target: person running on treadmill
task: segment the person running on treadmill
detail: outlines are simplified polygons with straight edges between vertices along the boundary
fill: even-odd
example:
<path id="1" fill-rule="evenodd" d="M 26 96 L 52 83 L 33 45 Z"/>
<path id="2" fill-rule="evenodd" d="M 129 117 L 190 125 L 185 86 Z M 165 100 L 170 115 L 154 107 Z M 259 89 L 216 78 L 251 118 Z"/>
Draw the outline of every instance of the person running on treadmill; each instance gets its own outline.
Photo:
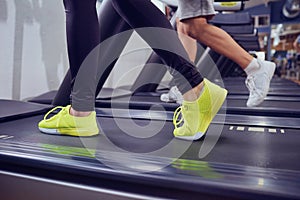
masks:
<path id="1" fill-rule="evenodd" d="M 274 73 L 276 67 L 275 63 L 267 61 L 262 61 L 253 57 L 236 43 L 227 32 L 213 25 L 208 24 L 208 20 L 211 20 L 216 13 L 213 4 L 213 0 L 178 0 L 178 11 L 177 30 L 180 38 L 189 55 L 190 58 L 194 63 L 197 49 L 196 40 L 199 41 L 212 49 L 218 53 L 232 60 L 240 66 L 246 73 L 247 77 L 245 82 L 250 94 L 247 103 L 247 107 L 252 107 L 257 106 L 263 102 L 268 92 L 271 79 Z M 177 98 L 181 99 L 180 94 L 173 89 L 169 94 L 173 94 Z M 162 99 L 168 99 L 168 96 L 162 96 Z M 187 36 L 191 37 L 190 40 Z"/>
<path id="2" fill-rule="evenodd" d="M 82 64 L 84 60 L 96 46 L 115 33 L 113 30 L 108 32 L 110 35 L 104 36 L 103 30 L 106 28 L 101 22 L 101 20 L 112 28 L 118 28 L 113 26 L 112 20 L 118 19 L 119 24 L 126 24 L 129 29 L 135 29 L 140 36 L 145 40 L 170 68 L 170 72 L 174 77 L 176 84 L 183 95 L 184 101 L 182 106 L 178 108 L 174 115 L 174 122 L 175 128 L 173 132 L 175 137 L 188 140 L 196 140 L 202 137 L 205 133 L 212 120 L 222 105 L 227 95 L 227 91 L 220 87 L 203 78 L 190 61 L 187 54 L 171 24 L 156 6 L 148 0 L 116 0 L 104 1 L 103 9 L 109 9 L 109 16 L 101 15 L 100 24 L 99 29 L 98 19 L 96 11 L 96 0 L 64 0 L 64 4 L 66 12 L 66 19 L 68 50 L 70 66 L 70 70 L 72 77 L 71 105 L 63 106 L 53 109 L 46 114 L 43 120 L 39 122 L 38 127 L 41 132 L 49 134 L 67 135 L 74 136 L 91 136 L 99 134 L 99 130 L 94 109 L 96 88 L 98 83 L 96 77 L 99 58 L 92 59 L 87 66 L 89 74 L 87 79 L 78 87 L 73 86 L 75 79 L 78 79 L 78 73 L 79 69 L 86 66 Z M 140 28 L 155 27 L 165 30 L 170 30 L 167 35 L 155 36 L 155 32 L 148 33 L 143 32 Z M 169 51 L 155 48 L 155 45 L 162 43 L 167 44 Z M 62 109 L 58 113 L 48 119 L 48 115 L 58 108 Z M 179 125 L 177 119 L 181 113 L 184 123 Z M 102 58 L 106 52 L 102 52 L 97 55 Z M 113 46 L 111 50 L 105 49 L 109 52 L 115 48 Z M 99 64 L 101 69 L 101 61 Z"/>

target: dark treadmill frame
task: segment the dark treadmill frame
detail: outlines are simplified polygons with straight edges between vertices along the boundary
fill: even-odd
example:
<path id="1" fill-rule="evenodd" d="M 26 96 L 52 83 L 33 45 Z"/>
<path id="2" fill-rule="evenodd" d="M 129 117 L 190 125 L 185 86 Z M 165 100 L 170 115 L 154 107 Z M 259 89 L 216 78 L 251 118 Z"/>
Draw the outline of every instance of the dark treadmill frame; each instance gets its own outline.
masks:
<path id="1" fill-rule="evenodd" d="M 209 163 L 212 169 L 226 177 L 222 180 L 209 179 L 197 176 L 193 176 L 189 170 L 178 170 L 179 173 L 173 173 L 174 169 L 169 166 L 164 169 L 163 173 L 159 172 L 147 173 L 144 174 L 126 170 L 117 170 L 111 169 L 100 163 L 96 163 L 92 160 L 84 157 L 74 156 L 70 160 L 68 155 L 57 157 L 34 146 L 24 146 L 17 148 L 18 144 L 14 144 L 12 151 L 10 146 L 4 146 L 1 142 L 0 151 L 0 178 L 3 173 L 13 176 L 12 173 L 22 175 L 41 178 L 67 184 L 81 185 L 87 188 L 94 188 L 94 191 L 109 190 L 123 192 L 129 194 L 134 193 L 145 197 L 187 199 L 199 196 L 203 199 L 219 198 L 226 199 L 300 199 L 299 189 L 299 185 L 300 172 L 249 167 L 237 166 L 215 163 Z M 201 170 L 203 163 L 199 161 L 191 163 L 190 169 L 194 170 Z M 166 158 L 151 158 L 151 162 L 160 162 L 158 163 L 171 162 Z M 149 157 L 134 157 L 141 162 L 149 160 Z M 2 190 L 2 196 L 12 196 L 6 192 L 13 192 L 10 190 Z M 268 184 L 257 184 L 262 180 Z M 12 191 L 17 194 L 23 191 Z M 35 153 L 32 152 L 33 147 Z"/>

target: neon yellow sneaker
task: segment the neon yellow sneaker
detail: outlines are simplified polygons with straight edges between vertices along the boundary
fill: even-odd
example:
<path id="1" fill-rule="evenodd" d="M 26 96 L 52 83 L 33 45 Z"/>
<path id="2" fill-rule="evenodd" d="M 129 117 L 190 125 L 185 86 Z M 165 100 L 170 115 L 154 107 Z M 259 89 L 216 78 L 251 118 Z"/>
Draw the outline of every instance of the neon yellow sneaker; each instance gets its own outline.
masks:
<path id="1" fill-rule="evenodd" d="M 211 122 L 221 107 L 227 95 L 227 90 L 224 89 L 212 83 L 206 79 L 204 79 L 204 88 L 202 93 L 200 97 L 196 101 L 192 102 L 183 101 L 183 105 L 176 109 L 173 118 L 173 123 L 175 127 L 173 134 L 177 138 L 188 140 L 196 140 L 200 139 L 204 135 L 208 128 Z M 180 120 L 178 119 L 181 114 L 182 116 Z"/>
<path id="2" fill-rule="evenodd" d="M 94 110 L 89 116 L 85 117 L 75 117 L 69 114 L 69 111 L 71 106 L 69 105 L 65 107 L 63 107 L 59 106 L 54 108 L 51 110 L 45 115 L 43 120 L 39 122 L 38 126 L 40 131 L 44 133 L 58 135 L 65 135 L 81 137 L 98 135 L 99 133 L 98 124 L 97 126 L 96 114 Z M 48 115 L 57 109 L 61 109 L 57 114 L 48 119 L 47 120 Z"/>

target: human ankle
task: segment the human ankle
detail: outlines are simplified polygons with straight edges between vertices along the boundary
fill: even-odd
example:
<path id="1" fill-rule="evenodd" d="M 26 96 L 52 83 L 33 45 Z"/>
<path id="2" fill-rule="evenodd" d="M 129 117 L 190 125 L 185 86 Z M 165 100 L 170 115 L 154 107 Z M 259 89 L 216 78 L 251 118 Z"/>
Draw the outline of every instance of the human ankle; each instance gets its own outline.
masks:
<path id="1" fill-rule="evenodd" d="M 71 107 L 69 111 L 69 114 L 76 117 L 86 117 L 90 115 L 91 113 L 91 111 L 78 111 Z"/>
<path id="2" fill-rule="evenodd" d="M 248 76 L 249 75 L 250 75 L 256 72 L 259 68 L 259 64 L 257 60 L 258 59 L 253 58 L 252 60 L 244 70 Z"/>
<path id="3" fill-rule="evenodd" d="M 204 83 L 202 82 L 195 87 L 190 90 L 183 95 L 183 99 L 186 101 L 193 102 L 191 101 L 196 101 L 200 96 L 202 92 L 204 87 Z"/>

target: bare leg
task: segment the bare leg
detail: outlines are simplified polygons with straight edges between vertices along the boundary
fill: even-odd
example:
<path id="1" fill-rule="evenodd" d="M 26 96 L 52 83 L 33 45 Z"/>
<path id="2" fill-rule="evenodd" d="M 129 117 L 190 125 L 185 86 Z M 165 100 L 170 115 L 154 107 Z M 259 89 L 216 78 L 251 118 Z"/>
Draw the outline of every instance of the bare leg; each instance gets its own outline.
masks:
<path id="1" fill-rule="evenodd" d="M 207 23 L 207 18 L 203 17 L 194 18 L 186 19 L 180 22 L 178 22 L 177 27 L 178 32 L 185 34 L 195 39 L 208 46 L 212 49 L 218 53 L 223 55 L 240 65 L 242 69 L 245 69 L 249 64 L 252 61 L 253 57 L 236 43 L 231 37 L 230 35 L 221 29 Z M 182 44 L 186 47 L 184 48 L 189 48 L 190 44 L 185 44 L 186 42 Z"/>
<path id="2" fill-rule="evenodd" d="M 179 22 L 177 27 L 178 31 L 191 37 L 201 42 L 217 52 L 218 53 L 223 55 L 235 62 L 246 72 L 247 76 L 245 83 L 248 88 L 249 92 L 249 97 L 247 101 L 247 106 L 250 107 L 257 106 L 262 103 L 267 95 L 269 88 L 270 82 L 274 73 L 275 67 L 276 67 L 274 63 L 267 61 L 262 61 L 255 59 L 247 52 L 236 43 L 231 37 L 231 36 L 221 29 L 207 23 L 207 20 L 211 18 L 213 15 L 209 16 L 192 18 L 182 20 Z M 189 48 L 190 45 L 186 41 L 182 44 L 186 47 L 184 48 Z"/>
<path id="3" fill-rule="evenodd" d="M 190 102 L 194 101 L 198 99 L 201 93 L 202 89 L 204 85 L 204 84 L 202 81 L 201 83 L 187 92 L 183 94 L 183 98 L 185 101 L 189 101 Z"/>
<path id="4" fill-rule="evenodd" d="M 188 54 L 189 57 L 192 62 L 195 62 L 197 51 L 197 41 L 186 34 L 182 31 L 178 31 L 178 34 L 179 38 Z M 178 19 L 176 20 L 177 28 L 180 21 Z"/>

